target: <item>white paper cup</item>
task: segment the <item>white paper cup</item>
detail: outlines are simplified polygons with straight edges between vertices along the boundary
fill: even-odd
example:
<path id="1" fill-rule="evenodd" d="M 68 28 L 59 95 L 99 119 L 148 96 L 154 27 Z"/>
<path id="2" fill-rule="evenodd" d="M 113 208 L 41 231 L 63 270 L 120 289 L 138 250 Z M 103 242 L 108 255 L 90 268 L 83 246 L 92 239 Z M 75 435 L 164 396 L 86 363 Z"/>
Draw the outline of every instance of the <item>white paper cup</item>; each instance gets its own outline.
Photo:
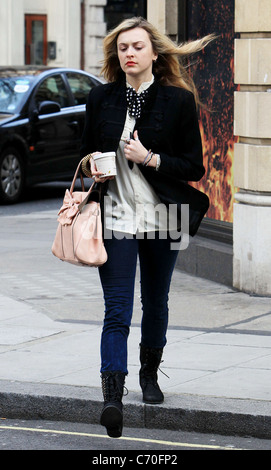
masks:
<path id="1" fill-rule="evenodd" d="M 117 174 L 116 167 L 116 156 L 115 152 L 107 152 L 103 153 L 100 153 L 92 156 L 95 162 L 97 170 L 98 171 L 103 173 L 102 177 L 109 176 L 114 176 Z"/>

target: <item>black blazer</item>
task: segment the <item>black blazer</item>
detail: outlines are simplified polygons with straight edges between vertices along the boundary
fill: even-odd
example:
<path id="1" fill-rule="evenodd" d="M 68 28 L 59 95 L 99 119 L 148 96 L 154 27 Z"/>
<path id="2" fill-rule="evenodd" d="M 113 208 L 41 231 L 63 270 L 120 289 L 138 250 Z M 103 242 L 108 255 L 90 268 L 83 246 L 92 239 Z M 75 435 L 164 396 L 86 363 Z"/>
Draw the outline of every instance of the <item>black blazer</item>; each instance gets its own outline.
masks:
<path id="1" fill-rule="evenodd" d="M 178 87 L 161 85 L 157 80 L 149 87 L 149 93 L 142 111 L 141 117 L 136 121 L 135 128 L 138 132 L 139 139 L 147 150 L 151 149 L 155 153 L 161 154 L 161 162 L 158 172 L 154 168 L 138 165 L 143 175 L 156 192 L 161 201 L 166 204 L 173 203 L 177 204 L 180 215 L 181 204 L 190 203 L 190 212 L 199 210 L 197 197 L 191 199 L 189 185 L 189 201 L 186 187 L 183 183 L 187 181 L 199 181 L 205 173 L 203 164 L 201 139 L 195 102 L 193 94 L 186 90 Z M 127 109 L 125 79 L 120 81 L 94 87 L 90 92 L 86 108 L 86 117 L 85 128 L 83 133 L 80 154 L 81 159 L 89 153 L 97 151 L 105 152 L 117 150 L 125 122 Z M 102 192 L 106 193 L 107 183 L 102 183 Z M 196 229 L 191 229 L 190 234 L 193 236 Z"/>

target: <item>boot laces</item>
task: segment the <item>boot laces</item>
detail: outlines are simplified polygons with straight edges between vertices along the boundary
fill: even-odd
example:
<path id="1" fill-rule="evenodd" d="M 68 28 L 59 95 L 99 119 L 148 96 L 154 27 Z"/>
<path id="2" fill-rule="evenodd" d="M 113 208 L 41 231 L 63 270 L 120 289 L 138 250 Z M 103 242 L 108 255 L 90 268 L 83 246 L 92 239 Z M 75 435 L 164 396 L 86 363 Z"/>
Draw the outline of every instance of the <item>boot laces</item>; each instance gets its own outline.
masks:
<path id="1" fill-rule="evenodd" d="M 160 366 L 159 364 L 158 370 L 169 379 L 171 378 L 160 368 Z M 165 361 L 162 360 L 160 364 Z"/>
<path id="2" fill-rule="evenodd" d="M 102 390 L 105 401 L 113 401 L 111 402 L 117 401 L 121 401 L 122 397 L 128 395 L 128 391 L 127 387 L 125 387 L 121 380 L 120 380 L 113 374 L 109 374 L 105 376 L 102 376 Z"/>

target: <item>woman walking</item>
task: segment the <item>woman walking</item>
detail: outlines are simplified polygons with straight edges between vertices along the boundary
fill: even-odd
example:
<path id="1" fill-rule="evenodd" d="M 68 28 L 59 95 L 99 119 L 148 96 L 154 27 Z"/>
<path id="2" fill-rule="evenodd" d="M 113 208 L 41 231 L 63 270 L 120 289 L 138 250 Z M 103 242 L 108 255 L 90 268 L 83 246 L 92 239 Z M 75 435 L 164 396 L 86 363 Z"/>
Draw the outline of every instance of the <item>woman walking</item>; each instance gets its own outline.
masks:
<path id="1" fill-rule="evenodd" d="M 104 241 L 108 256 L 107 262 L 98 269 L 104 294 L 105 314 L 101 342 L 101 371 L 104 405 L 100 423 L 105 426 L 110 437 L 121 437 L 123 423 L 122 400 L 125 377 L 127 373 L 127 341 L 132 317 L 136 266 L 139 257 L 142 311 L 139 379 L 143 394 L 143 401 L 150 404 L 163 402 L 164 398 L 157 381 L 157 372 L 165 345 L 168 322 L 168 296 L 172 274 L 179 251 L 171 249 L 171 240 L 167 217 L 161 217 L 158 221 L 155 213 L 146 209 L 169 203 L 182 204 L 182 195 L 180 181 L 199 181 L 204 173 L 201 142 L 197 114 L 198 95 L 193 82 L 179 60 L 201 50 L 213 38 L 209 36 L 179 47 L 143 18 L 133 18 L 124 21 L 104 39 L 104 63 L 102 71 L 108 83 L 91 89 L 87 105 L 85 129 L 82 137 L 81 157 L 85 157 L 82 170 L 98 182 L 104 199 L 111 202 L 104 204 Z M 98 170 L 92 157 L 94 152 L 116 151 L 117 177 L 104 178 Z"/>

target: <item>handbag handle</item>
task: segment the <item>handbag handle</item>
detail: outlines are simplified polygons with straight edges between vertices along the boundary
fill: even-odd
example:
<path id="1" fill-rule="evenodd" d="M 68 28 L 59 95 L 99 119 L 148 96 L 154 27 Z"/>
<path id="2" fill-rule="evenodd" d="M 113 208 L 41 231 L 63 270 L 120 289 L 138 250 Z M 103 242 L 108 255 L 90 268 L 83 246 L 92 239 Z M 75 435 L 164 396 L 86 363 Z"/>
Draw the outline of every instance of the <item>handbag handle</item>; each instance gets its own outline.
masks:
<path id="1" fill-rule="evenodd" d="M 76 169 L 70 188 L 70 193 L 72 194 L 74 190 L 75 183 L 78 176 L 78 175 L 83 159 L 81 159 Z M 95 184 L 95 180 L 90 187 L 87 193 L 85 198 L 78 206 L 79 211 L 83 211 L 82 210 L 88 201 L 89 197 L 90 194 Z M 85 192 L 85 188 L 82 174 L 80 174 L 81 184 L 81 185 L 83 192 Z"/>
<path id="2" fill-rule="evenodd" d="M 78 176 L 79 171 L 82 163 L 83 159 L 81 159 L 77 167 L 71 184 L 70 189 L 70 193 L 72 193 L 74 189 L 75 183 Z M 81 173 L 80 175 L 82 190 L 85 191 L 84 183 L 83 178 Z"/>

